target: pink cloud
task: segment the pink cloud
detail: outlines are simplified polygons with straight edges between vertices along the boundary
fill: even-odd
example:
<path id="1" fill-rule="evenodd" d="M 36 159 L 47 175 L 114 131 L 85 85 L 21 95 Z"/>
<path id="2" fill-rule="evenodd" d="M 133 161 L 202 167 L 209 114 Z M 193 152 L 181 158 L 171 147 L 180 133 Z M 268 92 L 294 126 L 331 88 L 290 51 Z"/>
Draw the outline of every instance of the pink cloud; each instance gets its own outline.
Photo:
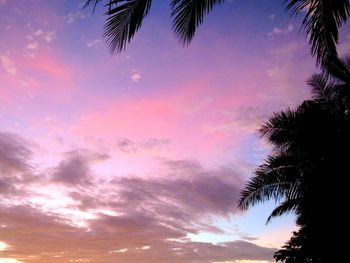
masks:
<path id="1" fill-rule="evenodd" d="M 170 93 L 139 97 L 124 97 L 121 99 L 104 99 L 99 102 L 99 112 L 93 111 L 84 115 L 84 118 L 77 125 L 76 133 L 80 136 L 88 136 L 99 137 L 103 136 L 107 140 L 126 137 L 139 141 L 148 138 L 168 138 L 174 143 L 175 149 L 178 143 L 183 143 L 189 147 L 178 147 L 179 152 L 189 151 L 191 155 L 200 152 L 205 153 L 221 146 L 227 138 L 221 134 L 217 134 L 209 133 L 202 128 L 204 121 L 210 118 L 211 112 L 216 110 L 216 102 L 211 100 L 210 96 L 202 95 L 203 90 L 205 94 L 206 86 L 202 87 L 201 83 L 193 83 L 180 88 L 176 88 Z"/>
<path id="2" fill-rule="evenodd" d="M 34 70 L 40 73 L 44 74 L 48 77 L 67 81 L 72 78 L 74 72 L 73 68 L 68 65 L 67 63 L 63 63 L 58 59 L 57 54 L 50 52 L 46 52 L 44 51 L 39 54 L 33 58 L 29 59 L 23 60 L 23 67 L 27 70 Z"/>

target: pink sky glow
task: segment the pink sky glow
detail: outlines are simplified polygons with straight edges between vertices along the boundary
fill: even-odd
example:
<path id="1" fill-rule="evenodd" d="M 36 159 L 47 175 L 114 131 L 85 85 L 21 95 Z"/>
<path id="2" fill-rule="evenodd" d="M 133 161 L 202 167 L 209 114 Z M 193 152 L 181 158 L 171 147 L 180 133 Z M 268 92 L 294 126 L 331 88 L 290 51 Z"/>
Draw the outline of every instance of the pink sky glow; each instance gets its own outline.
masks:
<path id="1" fill-rule="evenodd" d="M 139 33 L 125 51 L 115 56 L 109 54 L 102 34 L 104 17 L 100 8 L 94 15 L 89 9 L 81 9 L 81 1 L 0 0 L 0 121 L 0 263 L 126 262 L 179 263 L 200 262 L 261 263 L 272 262 L 273 253 L 287 240 L 294 227 L 293 216 L 285 216 L 266 226 L 265 221 L 274 204 L 269 203 L 242 213 L 236 206 L 240 190 L 269 151 L 269 145 L 257 135 L 257 129 L 275 111 L 296 105 L 309 96 L 305 82 L 316 69 L 304 36 L 298 32 L 300 21 L 289 17 L 279 2 L 263 0 L 258 10 L 255 1 L 226 1 L 209 16 L 188 48 L 180 47 L 170 29 L 169 10 L 167 1 L 155 0 L 150 14 Z M 345 53 L 350 38 L 345 37 L 341 44 Z"/>

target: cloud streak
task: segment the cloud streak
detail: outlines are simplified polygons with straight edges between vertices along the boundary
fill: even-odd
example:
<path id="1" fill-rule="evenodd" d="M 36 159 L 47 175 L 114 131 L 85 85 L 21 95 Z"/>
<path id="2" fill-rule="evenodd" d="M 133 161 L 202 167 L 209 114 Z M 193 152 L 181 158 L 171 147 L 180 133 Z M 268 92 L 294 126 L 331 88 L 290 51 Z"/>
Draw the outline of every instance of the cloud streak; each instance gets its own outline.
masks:
<path id="1" fill-rule="evenodd" d="M 69 261 L 74 262 L 112 262 L 119 261 L 135 263 L 140 262 L 153 263 L 170 262 L 174 263 L 195 262 L 207 263 L 215 261 L 243 260 L 270 260 L 274 249 L 261 247 L 245 241 L 235 241 L 216 244 L 186 241 L 180 242 L 169 240 L 169 237 L 180 237 L 185 234 L 181 231 L 172 229 L 149 219 L 147 215 L 141 215 L 137 214 L 119 217 L 101 216 L 92 222 L 89 232 L 65 224 L 62 219 L 52 214 L 45 214 L 41 211 L 29 206 L 13 206 L 11 207 L 0 207 L 0 214 L 2 223 L 5 227 L 0 228 L 1 238 L 12 248 L 1 252 L 4 257 L 17 259 L 38 263 L 44 260 L 56 263 Z M 149 249 L 139 249 L 145 246 Z"/>

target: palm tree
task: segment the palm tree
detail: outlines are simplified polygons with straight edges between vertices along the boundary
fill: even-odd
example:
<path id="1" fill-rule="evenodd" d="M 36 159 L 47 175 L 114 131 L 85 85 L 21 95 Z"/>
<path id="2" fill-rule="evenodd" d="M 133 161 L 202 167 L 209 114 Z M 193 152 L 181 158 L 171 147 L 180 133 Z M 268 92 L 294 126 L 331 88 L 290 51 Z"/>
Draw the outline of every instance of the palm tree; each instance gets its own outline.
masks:
<path id="1" fill-rule="evenodd" d="M 338 56 L 336 46 L 338 42 L 339 28 L 346 22 L 350 12 L 350 5 L 349 0 L 285 0 L 287 9 L 291 11 L 294 16 L 304 11 L 304 18 L 302 24 L 303 29 L 305 30 L 308 37 L 312 55 L 316 56 L 317 63 L 323 65 L 328 61 Z"/>
<path id="2" fill-rule="evenodd" d="M 276 114 L 260 129 L 261 135 L 266 138 L 273 146 L 273 150 L 263 165 L 258 168 L 254 177 L 250 179 L 241 193 L 239 207 L 244 210 L 259 203 L 272 199 L 279 203 L 268 218 L 267 222 L 277 216 L 290 212 L 295 212 L 300 230 L 294 234 L 283 250 L 276 253 L 276 260 L 283 260 L 287 263 L 292 262 L 332 262 L 332 258 L 337 251 L 330 248 L 329 243 L 325 242 L 324 236 L 334 241 L 345 226 L 341 221 L 341 217 L 335 215 L 333 206 L 346 207 L 349 200 L 345 175 L 349 174 L 348 166 L 350 159 L 350 60 L 346 61 L 336 60 L 343 65 L 336 68 L 334 62 L 326 66 L 327 74 L 315 75 L 309 80 L 309 84 L 312 89 L 313 98 L 304 102 L 295 110 L 290 109 Z M 305 261 L 296 260 L 302 256 L 304 257 Z"/>
<path id="3" fill-rule="evenodd" d="M 317 63 L 324 65 L 331 57 L 337 57 L 336 45 L 338 41 L 339 28 L 346 22 L 349 15 L 350 9 L 349 0 L 284 0 L 287 10 L 290 10 L 293 15 L 303 14 L 304 17 L 302 25 L 309 39 L 312 54 L 317 57 Z M 100 2 L 105 2 L 108 9 L 106 13 L 108 17 L 106 21 L 104 35 L 107 39 L 111 53 L 117 53 L 123 50 L 140 28 L 143 20 L 149 12 L 153 0 L 86 0 L 85 7 L 93 5 L 94 10 Z M 197 28 L 203 21 L 205 15 L 212 11 L 213 7 L 225 1 L 223 0 L 171 0 L 171 15 L 173 19 L 173 29 L 178 38 L 179 42 L 183 45 L 188 45 L 194 36 Z"/>

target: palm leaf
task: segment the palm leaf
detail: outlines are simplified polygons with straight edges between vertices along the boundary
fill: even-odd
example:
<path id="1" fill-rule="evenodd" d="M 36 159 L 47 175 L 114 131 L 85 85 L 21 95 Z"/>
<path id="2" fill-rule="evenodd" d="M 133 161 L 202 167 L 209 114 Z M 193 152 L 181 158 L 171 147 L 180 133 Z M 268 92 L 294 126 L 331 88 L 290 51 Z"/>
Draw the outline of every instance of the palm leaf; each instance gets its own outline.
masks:
<path id="1" fill-rule="evenodd" d="M 96 7 L 99 3 L 100 2 L 103 0 L 87 0 L 84 5 L 83 8 L 87 8 L 88 7 L 92 4 L 93 6 L 93 10 L 94 12 Z"/>
<path id="2" fill-rule="evenodd" d="M 322 74 L 314 74 L 307 82 L 307 83 L 311 88 L 311 92 L 313 96 L 313 99 L 319 103 L 329 103 L 331 102 L 335 99 L 336 95 L 336 91 L 334 87 L 336 85 L 328 80 L 330 79 L 326 77 Z"/>
<path id="3" fill-rule="evenodd" d="M 287 199 L 275 208 L 269 216 L 266 221 L 266 224 L 270 223 L 273 218 L 277 217 L 290 212 L 295 211 L 298 207 L 300 203 L 301 199 Z"/>
<path id="4" fill-rule="evenodd" d="M 188 45 L 194 36 L 196 29 L 199 25 L 203 23 L 204 16 L 210 12 L 216 4 L 223 2 L 223 0 L 172 0 L 171 5 L 172 12 L 171 15 L 173 18 L 173 25 L 172 27 L 182 45 Z"/>
<path id="5" fill-rule="evenodd" d="M 325 66 L 326 70 L 326 76 L 331 78 L 332 79 L 336 82 L 341 82 L 346 83 L 350 86 L 350 57 L 346 57 L 348 58 L 342 59 L 336 58 L 329 60 Z"/>
<path id="6" fill-rule="evenodd" d="M 281 112 L 276 113 L 265 123 L 263 125 L 259 130 L 261 136 L 265 138 L 270 142 L 276 145 L 280 150 L 287 149 L 294 142 L 296 134 L 299 128 L 299 124 L 298 119 L 299 119 L 299 115 L 297 111 L 292 109 L 288 109 Z"/>
<path id="7" fill-rule="evenodd" d="M 349 0 L 285 0 L 286 8 L 291 11 L 294 16 L 301 12 L 306 12 L 302 23 L 302 27 L 306 32 L 306 33 L 309 38 L 309 43 L 311 47 L 311 53 L 317 58 L 317 63 L 322 65 L 326 64 L 328 60 L 338 56 L 336 48 L 338 41 L 339 28 L 346 22 L 350 12 L 350 7 Z"/>
<path id="8" fill-rule="evenodd" d="M 247 184 L 241 193 L 241 198 L 239 201 L 238 207 L 243 210 L 245 210 L 252 206 L 269 200 L 272 198 L 277 202 L 281 201 L 286 196 L 288 191 L 292 186 L 292 184 L 288 182 L 284 182 L 266 183 L 262 184 L 257 178 L 252 178 Z"/>
<path id="9" fill-rule="evenodd" d="M 304 174 L 307 174 L 310 169 L 310 164 L 305 156 L 293 155 L 288 155 L 281 153 L 276 156 L 270 156 L 266 159 L 264 164 L 259 167 L 255 172 L 255 176 L 251 178 L 241 192 L 241 197 L 239 201 L 239 207 L 244 210 L 259 203 L 266 201 L 272 198 L 276 201 L 299 198 L 300 192 L 300 185 L 299 181 L 303 180 Z"/>
<path id="10" fill-rule="evenodd" d="M 105 30 L 104 35 L 107 39 L 111 53 L 116 53 L 124 50 L 126 46 L 131 40 L 134 35 L 138 30 L 141 27 L 143 19 L 147 16 L 151 6 L 152 0 L 110 0 L 109 3 L 109 11 L 107 12 L 108 18 L 105 25 Z M 97 1 L 99 0 L 92 0 Z"/>
<path id="11" fill-rule="evenodd" d="M 241 192 L 241 197 L 239 201 L 239 207 L 244 210 L 251 206 L 268 200 L 272 198 L 278 201 L 284 198 L 288 195 L 288 189 L 290 189 L 292 184 L 291 180 L 285 178 L 286 171 L 291 169 L 295 169 L 295 167 L 287 165 L 281 165 L 277 167 L 270 167 L 268 163 L 264 163 L 266 164 L 260 166 L 255 173 L 256 175 L 249 180 Z"/>

